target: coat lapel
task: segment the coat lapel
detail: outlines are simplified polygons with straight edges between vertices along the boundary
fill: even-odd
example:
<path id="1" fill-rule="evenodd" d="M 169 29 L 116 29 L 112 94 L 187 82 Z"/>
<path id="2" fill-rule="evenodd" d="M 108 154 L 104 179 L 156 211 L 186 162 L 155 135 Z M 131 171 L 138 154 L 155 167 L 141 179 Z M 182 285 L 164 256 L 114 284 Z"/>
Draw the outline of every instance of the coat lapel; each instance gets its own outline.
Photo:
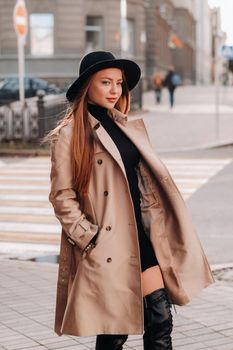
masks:
<path id="1" fill-rule="evenodd" d="M 104 147 L 110 154 L 114 159 L 120 167 L 122 171 L 126 178 L 127 178 L 124 165 L 122 161 L 120 153 L 117 147 L 112 139 L 104 128 L 99 121 L 95 118 L 89 112 L 89 118 L 90 122 L 95 134 L 95 138 L 97 138 L 101 142 Z"/>
<path id="2" fill-rule="evenodd" d="M 138 149 L 143 158 L 149 166 L 151 170 L 155 173 L 157 177 L 160 181 L 169 176 L 169 172 L 160 159 L 155 153 L 151 144 L 143 119 L 135 119 L 124 124 L 120 123 L 121 122 L 116 121 L 117 124 L 121 129 L 135 145 Z"/>
<path id="3" fill-rule="evenodd" d="M 154 152 L 151 144 L 149 138 L 144 122 L 142 118 L 129 121 L 127 120 L 127 116 L 116 109 L 109 110 L 109 116 L 113 119 L 118 126 L 135 145 L 139 151 L 142 157 L 146 162 L 149 166 L 151 170 L 155 173 L 158 180 L 162 181 L 171 175 L 169 174 L 167 169 L 159 158 Z M 96 118 L 89 113 L 90 122 L 93 129 L 97 137 L 105 148 L 112 156 L 118 164 L 122 170 L 125 176 L 126 176 L 124 165 L 117 147 L 112 139 Z"/>

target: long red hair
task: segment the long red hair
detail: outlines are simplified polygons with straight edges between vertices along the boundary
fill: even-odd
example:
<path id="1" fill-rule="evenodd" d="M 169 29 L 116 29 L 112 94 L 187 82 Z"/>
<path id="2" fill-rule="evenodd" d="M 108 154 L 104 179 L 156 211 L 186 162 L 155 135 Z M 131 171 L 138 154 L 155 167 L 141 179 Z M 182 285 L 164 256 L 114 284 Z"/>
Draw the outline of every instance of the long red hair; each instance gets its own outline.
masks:
<path id="1" fill-rule="evenodd" d="M 70 146 L 73 186 L 79 195 L 85 195 L 87 192 L 91 174 L 94 154 L 94 140 L 92 128 L 88 116 L 87 104 L 88 98 L 88 90 L 91 83 L 91 76 L 82 88 L 78 93 L 73 103 L 68 107 L 64 118 L 59 122 L 58 126 L 54 129 L 46 136 L 46 140 L 50 140 L 54 134 L 58 132 L 62 127 L 72 122 L 73 124 L 73 132 Z M 124 74 L 122 71 L 123 80 L 122 87 L 122 94 L 114 107 L 126 115 L 129 112 L 130 106 L 130 95 Z"/>

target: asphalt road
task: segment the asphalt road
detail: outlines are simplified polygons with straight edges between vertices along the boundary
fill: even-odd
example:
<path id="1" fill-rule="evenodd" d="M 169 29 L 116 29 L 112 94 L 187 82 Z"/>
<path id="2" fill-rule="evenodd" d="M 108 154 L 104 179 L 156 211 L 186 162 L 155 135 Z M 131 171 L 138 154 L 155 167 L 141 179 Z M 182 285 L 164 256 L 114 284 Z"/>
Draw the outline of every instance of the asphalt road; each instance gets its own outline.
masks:
<path id="1" fill-rule="evenodd" d="M 210 261 L 211 264 L 216 264 L 233 263 L 233 161 L 225 167 L 208 181 L 206 184 L 201 187 L 187 200 L 187 204 L 191 212 L 198 234 Z M 189 154 L 190 157 L 199 156 L 211 158 L 222 157 L 233 157 L 233 147 L 223 147 L 225 148 L 215 149 L 205 151 L 193 152 Z"/>
<path id="2" fill-rule="evenodd" d="M 208 161 L 211 159 L 232 159 L 232 161 L 200 187 L 186 201 L 194 221 L 199 236 L 211 264 L 216 264 L 233 263 L 233 141 L 233 100 L 232 95 L 233 87 L 220 87 L 219 102 L 219 115 L 216 117 L 215 92 L 214 86 L 204 87 L 191 86 L 178 88 L 176 92 L 176 101 L 175 108 L 171 110 L 168 105 L 168 98 L 166 89 L 163 93 L 162 105 L 156 105 L 154 101 L 154 96 L 153 92 L 144 93 L 144 109 L 148 111 L 144 115 L 144 119 L 149 131 L 150 136 L 155 149 L 161 156 L 195 159 L 202 159 Z M 222 147 L 204 149 L 207 145 L 212 146 L 218 144 L 225 144 L 228 146 Z"/>
<path id="3" fill-rule="evenodd" d="M 165 156 L 194 159 L 204 159 L 202 160 L 232 158 L 232 161 L 221 170 L 217 174 L 210 178 L 208 182 L 200 187 L 187 199 L 186 203 L 189 209 L 199 237 L 203 245 L 205 251 L 211 264 L 233 264 L 233 145 L 228 146 L 196 151 L 167 153 L 160 152 L 161 157 Z"/>

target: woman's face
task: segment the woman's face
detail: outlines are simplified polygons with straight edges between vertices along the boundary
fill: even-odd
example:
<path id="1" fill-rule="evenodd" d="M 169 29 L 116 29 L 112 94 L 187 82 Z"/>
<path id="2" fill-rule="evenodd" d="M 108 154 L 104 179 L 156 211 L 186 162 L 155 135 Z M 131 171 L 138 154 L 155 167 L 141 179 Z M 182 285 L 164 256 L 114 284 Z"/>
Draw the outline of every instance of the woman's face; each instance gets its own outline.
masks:
<path id="1" fill-rule="evenodd" d="M 90 84 L 88 91 L 88 98 L 90 103 L 93 103 L 103 107 L 109 109 L 113 108 L 122 94 L 122 85 L 123 81 L 122 74 L 121 70 L 117 68 L 108 68 L 99 71 L 93 75 Z"/>

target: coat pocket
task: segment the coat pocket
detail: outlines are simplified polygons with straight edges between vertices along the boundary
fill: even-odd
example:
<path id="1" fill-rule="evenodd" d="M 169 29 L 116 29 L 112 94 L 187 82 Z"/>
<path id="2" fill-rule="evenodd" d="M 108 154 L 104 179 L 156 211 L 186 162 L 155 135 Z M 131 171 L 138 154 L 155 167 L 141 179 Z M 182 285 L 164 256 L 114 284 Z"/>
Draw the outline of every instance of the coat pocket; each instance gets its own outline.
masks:
<path id="1" fill-rule="evenodd" d="M 141 161 L 137 169 L 138 181 L 138 186 L 140 191 L 141 197 L 141 207 L 143 208 L 147 208 L 152 206 L 159 207 L 161 204 L 160 199 L 156 185 L 155 180 L 154 182 L 149 172 L 142 163 Z"/>

